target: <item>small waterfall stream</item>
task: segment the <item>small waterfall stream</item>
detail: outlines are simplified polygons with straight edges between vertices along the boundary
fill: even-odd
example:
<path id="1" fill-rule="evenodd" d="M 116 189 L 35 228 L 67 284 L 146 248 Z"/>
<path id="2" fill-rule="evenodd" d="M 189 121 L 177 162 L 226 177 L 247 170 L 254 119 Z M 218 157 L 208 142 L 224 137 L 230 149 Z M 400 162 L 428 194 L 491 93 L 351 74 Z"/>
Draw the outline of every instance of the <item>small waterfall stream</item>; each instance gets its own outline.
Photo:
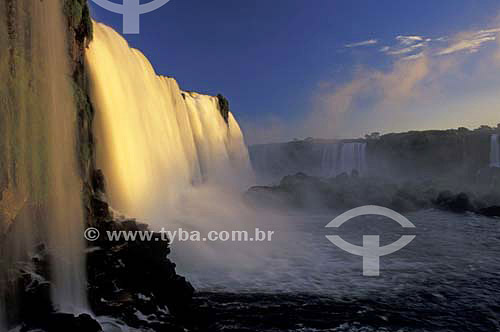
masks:
<path id="1" fill-rule="evenodd" d="M 490 166 L 492 167 L 496 167 L 500 168 L 500 152 L 499 135 L 494 133 L 491 137 L 490 156 Z"/>

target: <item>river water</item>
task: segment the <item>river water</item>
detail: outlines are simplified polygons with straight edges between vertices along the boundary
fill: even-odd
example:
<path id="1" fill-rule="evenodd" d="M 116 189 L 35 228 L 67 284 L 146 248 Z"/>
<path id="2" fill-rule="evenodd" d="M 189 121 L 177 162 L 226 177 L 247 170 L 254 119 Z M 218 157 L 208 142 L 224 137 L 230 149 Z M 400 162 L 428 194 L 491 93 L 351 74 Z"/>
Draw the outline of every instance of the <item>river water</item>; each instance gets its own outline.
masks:
<path id="1" fill-rule="evenodd" d="M 180 266 L 181 270 L 199 291 L 197 300 L 213 319 L 209 329 L 220 331 L 479 331 L 500 331 L 500 220 L 470 214 L 462 215 L 433 210 L 404 214 L 415 225 L 416 229 L 404 229 L 395 222 L 383 217 L 368 216 L 352 219 L 337 229 L 325 228 L 326 224 L 339 213 L 328 213 L 317 215 L 270 215 L 257 222 L 260 229 L 275 231 L 271 242 L 219 244 L 227 252 L 228 264 L 210 262 L 193 266 Z M 367 277 L 362 275 L 362 258 L 343 251 L 329 242 L 324 235 L 339 235 L 347 241 L 361 246 L 363 235 L 380 235 L 382 245 L 392 243 L 402 235 L 416 235 L 415 239 L 400 251 L 380 258 L 380 277 Z M 241 257 L 239 262 L 232 257 L 238 245 L 253 253 L 253 257 Z M 219 259 L 224 262 L 225 256 L 219 253 Z"/>

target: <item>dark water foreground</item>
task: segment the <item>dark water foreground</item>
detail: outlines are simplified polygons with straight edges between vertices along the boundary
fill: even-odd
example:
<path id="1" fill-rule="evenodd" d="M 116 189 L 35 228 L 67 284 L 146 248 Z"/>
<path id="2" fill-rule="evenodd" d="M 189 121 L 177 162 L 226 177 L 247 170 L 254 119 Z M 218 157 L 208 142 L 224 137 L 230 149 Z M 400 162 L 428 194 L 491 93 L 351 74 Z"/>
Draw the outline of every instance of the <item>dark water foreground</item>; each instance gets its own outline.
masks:
<path id="1" fill-rule="evenodd" d="M 411 293 L 367 298 L 337 298 L 319 295 L 297 294 L 255 294 L 217 293 L 200 293 L 196 300 L 211 308 L 208 311 L 212 318 L 208 330 L 217 331 L 384 331 L 498 331 L 500 310 L 498 301 L 494 301 L 479 303 L 457 298 L 451 294 L 434 294 L 422 291 Z"/>
<path id="2" fill-rule="evenodd" d="M 295 228 L 279 229 L 279 225 L 268 222 L 268 226 L 277 228 L 277 237 L 265 255 L 260 258 L 262 265 L 257 269 L 254 261 L 249 268 L 227 267 L 201 272 L 194 269 L 187 273 L 200 291 L 195 300 L 202 308 L 205 318 L 202 329 L 213 331 L 500 331 L 500 220 L 472 215 L 459 215 L 430 210 L 406 215 L 417 227 L 412 231 L 403 231 L 394 223 L 372 217 L 359 217 L 348 222 L 338 230 L 323 228 L 332 216 L 293 216 Z M 361 258 L 341 251 L 323 237 L 328 234 L 338 234 L 354 244 L 361 244 L 361 234 L 381 234 L 382 244 L 391 243 L 401 235 L 412 233 L 417 235 L 415 240 L 397 253 L 381 258 L 381 275 L 377 277 L 362 277 Z"/>

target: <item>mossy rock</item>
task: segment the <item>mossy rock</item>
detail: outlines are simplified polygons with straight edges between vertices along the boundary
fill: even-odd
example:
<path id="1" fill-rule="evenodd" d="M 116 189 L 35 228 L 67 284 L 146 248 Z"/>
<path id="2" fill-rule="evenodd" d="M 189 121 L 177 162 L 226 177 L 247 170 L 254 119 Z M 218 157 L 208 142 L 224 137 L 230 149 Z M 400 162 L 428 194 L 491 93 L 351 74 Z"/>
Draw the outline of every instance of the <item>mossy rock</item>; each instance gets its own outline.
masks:
<path id="1" fill-rule="evenodd" d="M 69 27 L 75 31 L 78 40 L 83 40 L 86 38 L 89 42 L 92 38 L 93 30 L 89 7 L 88 8 L 87 0 L 65 0 L 64 7 L 64 13 L 68 19 Z"/>

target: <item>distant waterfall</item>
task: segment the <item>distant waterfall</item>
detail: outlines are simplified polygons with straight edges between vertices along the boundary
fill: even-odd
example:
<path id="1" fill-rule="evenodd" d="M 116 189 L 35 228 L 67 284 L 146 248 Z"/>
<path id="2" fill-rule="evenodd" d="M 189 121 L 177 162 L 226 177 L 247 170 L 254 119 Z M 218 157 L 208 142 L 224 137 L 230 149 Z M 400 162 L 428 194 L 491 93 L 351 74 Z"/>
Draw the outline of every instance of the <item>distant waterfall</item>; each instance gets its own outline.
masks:
<path id="1" fill-rule="evenodd" d="M 326 177 L 333 177 L 337 175 L 339 171 L 339 155 L 341 144 L 334 143 L 330 144 L 325 144 L 325 147 L 323 149 L 321 167 L 321 176 Z"/>
<path id="2" fill-rule="evenodd" d="M 96 112 L 97 163 L 106 175 L 108 195 L 112 206 L 125 214 L 139 218 L 156 226 L 160 226 L 170 218 L 179 204 L 189 198 L 193 189 L 202 184 L 227 188 L 244 188 L 252 175 L 248 154 L 241 131 L 234 117 L 230 113 L 226 124 L 220 113 L 218 98 L 191 92 L 182 92 L 174 78 L 157 76 L 152 66 L 142 53 L 129 47 L 126 41 L 112 29 L 102 24 L 95 23 L 93 40 L 86 55 L 87 66 L 91 79 L 91 96 Z M 217 197 L 210 195 L 213 203 L 226 204 L 217 201 Z"/>
<path id="3" fill-rule="evenodd" d="M 490 158 L 490 166 L 493 167 L 499 167 L 500 169 L 500 152 L 499 135 L 494 133 L 491 137 Z"/>
<path id="4" fill-rule="evenodd" d="M 323 149 L 322 164 L 322 176 L 329 177 L 335 176 L 344 173 L 350 174 L 354 171 L 356 171 L 360 174 L 366 173 L 366 143 L 352 142 L 342 142 L 340 143 L 329 144 Z"/>
<path id="5" fill-rule="evenodd" d="M 343 143 L 341 148 L 340 159 L 339 173 L 345 172 L 349 174 L 353 171 L 357 171 L 359 174 L 363 174 L 366 169 L 366 154 L 365 156 L 366 148 L 366 143 Z"/>
<path id="6" fill-rule="evenodd" d="M 16 286 L 15 282 L 21 269 L 28 274 L 32 270 L 31 259 L 36 252 L 35 247 L 41 243 L 47 244 L 51 260 L 47 269 L 50 273 L 51 288 L 53 304 L 61 311 L 80 311 L 86 307 L 83 229 L 83 219 L 81 191 L 82 187 L 77 168 L 76 141 L 76 113 L 74 95 L 70 78 L 66 23 L 62 14 L 62 1 L 7 0 L 0 7 L 0 217 L 0 303 L 4 324 L 16 322 L 18 318 Z M 5 305 L 5 296 L 9 299 Z"/>

